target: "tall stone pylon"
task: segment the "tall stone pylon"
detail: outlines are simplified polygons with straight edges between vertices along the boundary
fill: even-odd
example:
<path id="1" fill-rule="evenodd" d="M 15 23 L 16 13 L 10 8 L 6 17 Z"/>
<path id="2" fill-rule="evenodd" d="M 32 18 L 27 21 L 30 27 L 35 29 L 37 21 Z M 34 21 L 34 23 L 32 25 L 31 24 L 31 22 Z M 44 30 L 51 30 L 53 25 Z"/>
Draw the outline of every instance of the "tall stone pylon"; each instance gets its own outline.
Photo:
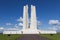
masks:
<path id="1" fill-rule="evenodd" d="M 30 29 L 37 29 L 37 23 L 36 14 L 36 10 L 35 6 L 31 5 L 31 23 L 30 21 L 31 25 L 30 23 Z"/>
<path id="2" fill-rule="evenodd" d="M 23 12 L 23 29 L 27 29 L 28 27 L 28 5 L 26 5 L 25 7 L 24 5 Z"/>

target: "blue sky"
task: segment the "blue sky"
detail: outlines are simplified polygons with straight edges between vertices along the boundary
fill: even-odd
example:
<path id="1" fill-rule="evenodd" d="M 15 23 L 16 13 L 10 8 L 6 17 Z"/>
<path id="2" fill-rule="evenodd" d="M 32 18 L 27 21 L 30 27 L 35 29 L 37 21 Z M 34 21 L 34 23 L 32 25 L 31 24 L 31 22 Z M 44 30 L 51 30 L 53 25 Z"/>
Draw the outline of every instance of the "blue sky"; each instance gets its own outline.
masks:
<path id="1" fill-rule="evenodd" d="M 7 28 L 10 27 L 14 27 L 15 24 L 18 24 L 20 22 L 17 22 L 17 18 L 18 19 L 23 16 L 23 6 L 27 4 L 29 7 L 29 17 L 30 15 L 30 7 L 31 5 L 35 5 L 36 7 L 36 9 L 37 19 L 42 22 L 42 25 L 38 28 L 43 29 L 45 29 L 43 28 L 48 29 L 46 28 L 51 26 L 48 24 L 49 20 L 59 20 L 60 22 L 60 0 L 0 0 L 0 26 L 3 27 Z M 13 25 L 9 26 L 6 25 L 6 23 L 12 23 Z"/>

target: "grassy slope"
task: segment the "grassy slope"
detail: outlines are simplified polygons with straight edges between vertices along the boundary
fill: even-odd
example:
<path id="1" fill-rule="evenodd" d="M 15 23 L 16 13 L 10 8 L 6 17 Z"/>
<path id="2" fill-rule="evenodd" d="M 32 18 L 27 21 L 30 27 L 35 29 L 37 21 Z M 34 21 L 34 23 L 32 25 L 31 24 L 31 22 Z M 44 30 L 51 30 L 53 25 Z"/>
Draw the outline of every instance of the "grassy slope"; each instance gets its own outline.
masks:
<path id="1" fill-rule="evenodd" d="M 39 36 L 42 36 L 48 38 L 50 40 L 60 40 L 60 34 L 56 34 L 52 35 L 48 34 L 42 34 Z"/>
<path id="2" fill-rule="evenodd" d="M 17 40 L 17 38 L 20 38 L 18 37 L 23 36 L 21 35 L 13 34 L 9 36 L 7 35 L 0 34 L 0 40 Z"/>

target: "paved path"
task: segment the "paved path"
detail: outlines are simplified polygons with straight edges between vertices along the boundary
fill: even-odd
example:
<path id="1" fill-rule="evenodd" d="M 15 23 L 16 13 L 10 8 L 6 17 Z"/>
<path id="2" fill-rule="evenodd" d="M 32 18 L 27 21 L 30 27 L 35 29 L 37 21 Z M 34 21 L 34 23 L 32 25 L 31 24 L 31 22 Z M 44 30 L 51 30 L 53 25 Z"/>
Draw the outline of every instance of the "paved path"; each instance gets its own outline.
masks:
<path id="1" fill-rule="evenodd" d="M 20 40 L 48 40 L 48 39 L 40 36 L 36 34 L 25 34 L 20 38 L 17 39 Z"/>

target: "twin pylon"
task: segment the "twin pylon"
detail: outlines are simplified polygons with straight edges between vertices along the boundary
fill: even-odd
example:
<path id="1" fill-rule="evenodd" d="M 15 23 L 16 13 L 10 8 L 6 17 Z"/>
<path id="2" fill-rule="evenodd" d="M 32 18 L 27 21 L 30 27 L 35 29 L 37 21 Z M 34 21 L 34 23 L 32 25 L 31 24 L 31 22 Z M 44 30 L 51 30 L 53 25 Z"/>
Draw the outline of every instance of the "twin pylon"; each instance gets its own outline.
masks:
<path id="1" fill-rule="evenodd" d="M 28 20 L 28 5 L 26 5 L 25 7 L 24 5 L 23 12 L 23 29 L 37 29 L 37 24 L 36 13 L 36 7 L 32 5 L 31 6 L 31 14 L 30 25 L 29 26 L 31 27 L 28 27 L 28 23 L 29 25 Z"/>

